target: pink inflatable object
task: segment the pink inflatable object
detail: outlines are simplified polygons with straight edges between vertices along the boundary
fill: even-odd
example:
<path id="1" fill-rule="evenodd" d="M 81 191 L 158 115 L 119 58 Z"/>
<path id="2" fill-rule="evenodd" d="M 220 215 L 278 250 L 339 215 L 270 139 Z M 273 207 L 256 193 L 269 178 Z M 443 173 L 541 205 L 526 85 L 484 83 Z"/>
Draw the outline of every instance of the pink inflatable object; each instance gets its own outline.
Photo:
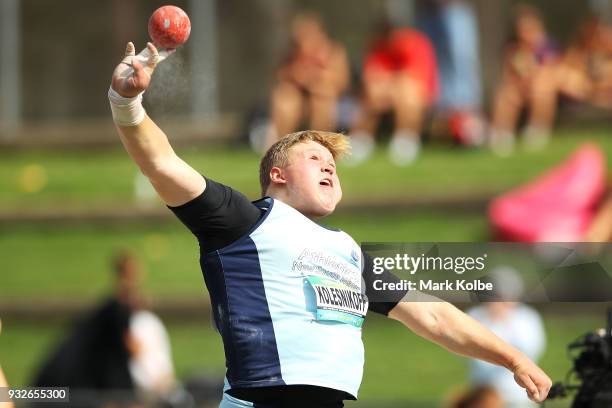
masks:
<path id="1" fill-rule="evenodd" d="M 590 143 L 582 146 L 567 160 L 530 183 L 504 194 L 493 200 L 489 208 L 489 217 L 497 239 L 505 241 L 534 242 L 565 242 L 580 241 L 584 236 L 592 220 L 599 202 L 606 188 L 606 164 L 604 155 L 598 146 Z"/>

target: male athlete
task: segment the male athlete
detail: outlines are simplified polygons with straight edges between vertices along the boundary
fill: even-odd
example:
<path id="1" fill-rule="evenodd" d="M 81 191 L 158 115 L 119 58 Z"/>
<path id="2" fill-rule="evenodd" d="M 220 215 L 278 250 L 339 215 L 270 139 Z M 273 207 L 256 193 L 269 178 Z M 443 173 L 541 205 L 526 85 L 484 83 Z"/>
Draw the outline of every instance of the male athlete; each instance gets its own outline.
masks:
<path id="1" fill-rule="evenodd" d="M 128 43 L 124 60 L 114 70 L 109 97 L 114 120 L 125 148 L 166 204 L 197 237 L 200 245 L 200 262 L 210 297 L 216 326 L 223 340 L 227 365 L 226 386 L 220 408 L 251 407 L 331 408 L 343 406 L 343 400 L 356 399 L 363 372 L 364 354 L 360 327 L 368 309 L 398 320 L 418 334 L 456 353 L 504 366 L 513 372 L 517 382 L 535 402 L 544 400 L 552 383 L 544 372 L 519 351 L 505 343 L 474 320 L 447 302 L 401 302 L 403 292 L 387 303 L 367 303 L 367 295 L 371 290 L 372 273 L 364 265 L 359 246 L 344 232 L 324 228 L 312 221 L 333 212 L 342 195 L 335 162 L 348 148 L 347 139 L 341 134 L 307 131 L 287 135 L 270 148 L 261 161 L 260 178 L 264 199 L 252 203 L 237 191 L 204 177 L 177 156 L 164 133 L 146 114 L 141 104 L 142 94 L 148 87 L 155 65 L 168 55 L 164 50 L 161 55 L 151 43 L 136 57 L 133 43 Z M 393 280 L 394 276 L 387 274 L 384 279 Z"/>

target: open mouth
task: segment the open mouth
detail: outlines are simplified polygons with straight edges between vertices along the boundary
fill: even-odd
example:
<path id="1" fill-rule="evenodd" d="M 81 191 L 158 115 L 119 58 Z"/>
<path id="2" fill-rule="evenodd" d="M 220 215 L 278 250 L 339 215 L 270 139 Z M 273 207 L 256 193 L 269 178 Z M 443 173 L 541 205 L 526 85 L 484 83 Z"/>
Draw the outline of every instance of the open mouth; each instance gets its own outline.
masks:
<path id="1" fill-rule="evenodd" d="M 333 183 L 332 183 L 331 179 L 326 178 L 326 179 L 321 180 L 319 184 L 323 186 L 329 187 L 333 187 Z"/>

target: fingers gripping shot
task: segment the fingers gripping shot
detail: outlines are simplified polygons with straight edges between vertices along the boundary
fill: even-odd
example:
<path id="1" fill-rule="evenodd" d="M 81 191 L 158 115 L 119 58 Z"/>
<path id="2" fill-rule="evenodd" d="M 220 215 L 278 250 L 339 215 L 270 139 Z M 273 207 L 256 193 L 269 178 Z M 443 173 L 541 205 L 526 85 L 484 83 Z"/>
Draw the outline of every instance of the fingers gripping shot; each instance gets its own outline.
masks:
<path id="1" fill-rule="evenodd" d="M 263 198 L 252 202 L 236 190 L 203 176 L 176 155 L 164 133 L 147 115 L 142 105 L 142 96 L 149 86 L 154 68 L 170 54 L 150 44 L 136 56 L 133 44 L 128 43 L 124 57 L 113 73 L 109 95 L 111 110 L 122 142 L 128 153 L 170 209 L 196 237 L 199 243 L 201 267 L 210 296 L 215 324 L 223 342 L 227 369 L 221 407 L 342 407 L 344 400 L 357 399 L 365 359 L 360 329 L 368 311 L 379 313 L 401 322 L 409 329 L 453 352 L 507 367 L 534 401 L 543 401 L 552 383 L 547 375 L 519 351 L 504 342 L 467 315 L 448 303 L 401 301 L 406 293 L 398 293 L 393 302 L 367 302 L 373 279 L 371 259 L 361 253 L 359 245 L 345 232 L 322 227 L 314 221 L 332 213 L 343 195 L 335 163 L 348 149 L 348 141 L 343 134 L 315 131 L 304 131 L 284 136 L 265 153 L 260 166 L 260 181 Z M 352 301 L 332 309 L 320 294 L 341 289 Z M 387 273 L 385 280 L 398 279 Z"/>

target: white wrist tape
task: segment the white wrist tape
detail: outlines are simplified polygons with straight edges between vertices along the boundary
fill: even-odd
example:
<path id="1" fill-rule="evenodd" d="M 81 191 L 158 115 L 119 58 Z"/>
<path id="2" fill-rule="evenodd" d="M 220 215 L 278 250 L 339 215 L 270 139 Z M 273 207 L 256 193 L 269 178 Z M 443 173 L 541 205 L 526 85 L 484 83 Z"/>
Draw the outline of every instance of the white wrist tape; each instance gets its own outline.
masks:
<path id="1" fill-rule="evenodd" d="M 127 98 L 120 95 L 110 87 L 108 94 L 109 100 L 114 122 L 120 126 L 135 126 L 143 121 L 146 113 L 142 105 L 142 93 L 132 98 Z M 163 61 L 175 51 L 162 49 L 158 52 L 152 55 L 148 48 L 143 49 L 139 54 L 133 56 L 133 47 L 124 58 L 122 62 L 126 67 L 120 74 L 120 78 L 125 79 L 133 75 L 133 69 L 131 66 L 134 60 L 151 70 L 147 73 L 151 74 L 156 65 Z"/>
<path id="2" fill-rule="evenodd" d="M 146 112 L 142 104 L 142 93 L 132 98 L 127 98 L 120 95 L 111 87 L 109 89 L 108 96 L 114 122 L 120 126 L 135 126 L 139 124 L 144 120 Z"/>

